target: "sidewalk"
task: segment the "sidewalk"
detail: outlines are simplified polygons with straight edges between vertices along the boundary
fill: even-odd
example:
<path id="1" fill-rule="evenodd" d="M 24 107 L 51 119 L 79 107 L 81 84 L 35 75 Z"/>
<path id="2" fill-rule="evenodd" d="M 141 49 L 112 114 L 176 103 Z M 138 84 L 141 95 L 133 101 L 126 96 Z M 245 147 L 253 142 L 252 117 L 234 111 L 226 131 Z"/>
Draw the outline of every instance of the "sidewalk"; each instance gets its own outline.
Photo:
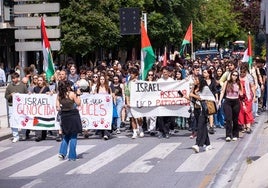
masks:
<path id="1" fill-rule="evenodd" d="M 8 122 L 7 117 L 6 115 L 2 115 L 1 117 L 0 115 L 0 141 L 1 141 L 8 138 L 12 136 L 11 128 L 8 127 Z"/>
<path id="2" fill-rule="evenodd" d="M 259 145 L 260 146 L 255 146 L 259 149 L 256 149 L 256 154 L 260 154 L 260 155 L 250 158 L 249 158 L 243 163 L 239 172 L 241 177 L 241 178 L 238 184 L 237 188 L 245 188 L 243 187 L 257 188 L 268 187 L 267 175 L 266 174 L 268 170 L 268 145 L 267 147 L 268 139 L 268 110 L 262 113 L 264 113 L 264 120 L 261 125 L 262 127 L 261 132 L 257 135 L 256 139 L 258 139 Z"/>

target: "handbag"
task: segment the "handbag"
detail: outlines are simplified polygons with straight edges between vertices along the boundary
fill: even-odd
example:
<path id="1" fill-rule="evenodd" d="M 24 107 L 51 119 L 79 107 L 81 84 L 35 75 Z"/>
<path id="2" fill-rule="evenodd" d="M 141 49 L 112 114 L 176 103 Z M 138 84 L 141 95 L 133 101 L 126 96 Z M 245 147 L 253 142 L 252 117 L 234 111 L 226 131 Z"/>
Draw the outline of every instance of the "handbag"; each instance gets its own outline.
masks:
<path id="1" fill-rule="evenodd" d="M 206 115 L 212 115 L 217 113 L 217 107 L 215 101 L 206 100 L 202 100 L 204 101 L 201 101 L 202 110 L 204 111 Z"/>

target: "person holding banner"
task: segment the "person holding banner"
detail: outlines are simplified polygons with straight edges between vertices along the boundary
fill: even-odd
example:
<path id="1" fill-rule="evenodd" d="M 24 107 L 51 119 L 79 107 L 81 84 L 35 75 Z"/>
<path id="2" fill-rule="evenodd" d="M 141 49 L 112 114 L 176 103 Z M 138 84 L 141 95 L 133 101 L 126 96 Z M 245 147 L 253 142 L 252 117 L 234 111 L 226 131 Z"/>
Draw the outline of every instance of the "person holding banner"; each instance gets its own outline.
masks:
<path id="1" fill-rule="evenodd" d="M 174 128 L 175 126 L 174 127 L 175 121 L 175 117 L 169 116 L 160 116 L 162 117 L 157 117 L 157 122 L 159 125 L 159 130 L 160 134 L 159 134 L 158 138 L 167 138 L 168 140 L 169 136 L 170 127 L 172 124 Z M 162 77 L 157 80 L 157 82 L 165 82 L 174 81 L 174 79 L 170 77 L 170 71 L 168 67 L 166 66 L 165 65 L 162 69 Z"/>
<path id="2" fill-rule="evenodd" d="M 37 76 L 37 87 L 36 85 L 33 89 L 33 93 L 38 94 L 40 94 L 49 93 L 50 91 L 49 87 L 47 85 L 43 76 Z M 35 141 L 38 142 L 42 140 L 45 140 L 47 135 L 47 131 L 45 130 L 36 130 L 35 133 L 36 136 Z"/>
<path id="3" fill-rule="evenodd" d="M 18 125 L 14 125 L 14 122 L 12 121 L 13 111 L 13 94 L 18 93 L 24 93 L 24 94 L 28 93 L 28 91 L 26 86 L 24 83 L 20 82 L 20 75 L 16 72 L 11 75 L 12 83 L 9 84 L 6 89 L 5 93 L 5 97 L 8 103 L 8 116 L 10 124 L 11 130 L 12 130 L 13 138 L 12 142 L 14 143 L 18 141 L 19 141 L 19 135 L 18 128 L 15 127 Z M 23 139 L 24 140 L 26 140 L 26 129 L 22 129 Z"/>
<path id="4" fill-rule="evenodd" d="M 140 137 L 144 137 L 144 134 L 142 128 L 137 124 L 140 123 L 141 125 L 141 118 L 134 118 L 131 112 L 130 101 L 131 82 L 135 82 L 138 78 L 139 72 L 137 68 L 131 67 L 129 70 L 130 77 L 128 82 L 127 83 L 125 87 L 126 104 L 127 116 L 129 117 L 131 125 L 133 132 L 132 139 L 134 139 L 138 137 L 138 133 Z"/>
<path id="5" fill-rule="evenodd" d="M 80 96 L 80 92 L 78 89 L 76 93 L 71 90 L 71 86 L 69 82 L 67 81 L 59 81 L 58 86 L 59 94 L 58 92 L 56 103 L 56 107 L 58 111 L 61 111 L 61 127 L 63 134 L 63 139 L 60 146 L 59 153 L 58 157 L 62 160 L 66 158 L 67 154 L 68 146 L 69 148 L 68 159 L 74 161 L 77 159 L 76 149 L 77 143 L 77 137 L 78 133 L 82 133 L 82 125 L 80 115 L 77 106 L 80 106 L 81 102 Z"/>
<path id="6" fill-rule="evenodd" d="M 94 93 L 103 94 L 112 94 L 112 91 L 109 85 L 108 80 L 107 80 L 105 75 L 101 75 L 98 80 Z M 106 130 L 99 130 L 104 140 L 108 140 L 110 136 L 110 132 L 109 132 Z M 114 110 L 116 110 L 115 108 Z"/>

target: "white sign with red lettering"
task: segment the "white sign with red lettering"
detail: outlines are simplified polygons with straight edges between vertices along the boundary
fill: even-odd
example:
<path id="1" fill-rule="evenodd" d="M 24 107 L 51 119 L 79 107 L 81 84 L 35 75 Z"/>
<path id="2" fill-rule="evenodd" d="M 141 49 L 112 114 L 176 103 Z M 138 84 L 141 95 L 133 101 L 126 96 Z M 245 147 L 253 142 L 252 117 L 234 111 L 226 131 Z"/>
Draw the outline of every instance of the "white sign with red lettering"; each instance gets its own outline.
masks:
<path id="1" fill-rule="evenodd" d="M 135 117 L 162 116 L 174 116 L 189 117 L 190 101 L 183 97 L 189 95 L 189 80 L 181 80 L 183 81 L 155 82 L 140 81 L 132 82 L 130 88 L 130 106 L 131 114 Z"/>
<path id="2" fill-rule="evenodd" d="M 13 114 L 11 119 L 12 123 L 11 122 L 12 127 L 20 128 L 24 129 L 41 130 L 59 130 L 60 128 L 59 123 L 57 123 L 56 97 L 56 95 L 38 94 L 14 94 L 13 99 Z M 107 94 L 82 94 L 81 97 L 81 104 L 78 108 L 81 118 L 83 129 L 103 129 L 110 130 L 111 128 L 113 112 L 113 103 L 112 96 Z"/>

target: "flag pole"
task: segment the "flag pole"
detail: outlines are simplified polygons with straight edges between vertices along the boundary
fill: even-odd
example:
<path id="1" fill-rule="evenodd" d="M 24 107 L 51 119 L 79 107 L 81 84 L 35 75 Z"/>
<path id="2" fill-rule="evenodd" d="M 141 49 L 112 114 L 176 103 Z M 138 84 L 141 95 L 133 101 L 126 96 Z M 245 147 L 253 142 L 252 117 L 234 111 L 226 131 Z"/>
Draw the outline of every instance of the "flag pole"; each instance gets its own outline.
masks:
<path id="1" fill-rule="evenodd" d="M 193 60 L 193 28 L 191 28 L 192 32 L 191 36 L 192 40 L 191 45 L 191 60 Z M 191 22 L 191 26 L 193 27 L 192 23 L 192 19 Z"/>

